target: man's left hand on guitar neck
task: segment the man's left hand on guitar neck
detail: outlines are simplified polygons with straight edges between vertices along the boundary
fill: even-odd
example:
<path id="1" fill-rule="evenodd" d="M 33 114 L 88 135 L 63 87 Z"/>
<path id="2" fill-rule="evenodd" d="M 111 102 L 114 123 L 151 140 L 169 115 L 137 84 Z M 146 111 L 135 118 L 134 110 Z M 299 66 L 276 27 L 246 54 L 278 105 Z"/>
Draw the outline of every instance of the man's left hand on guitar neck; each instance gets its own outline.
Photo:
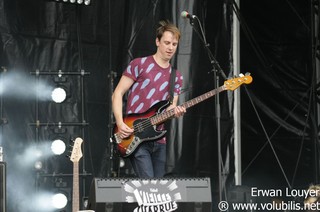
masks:
<path id="1" fill-rule="evenodd" d="M 174 109 L 175 117 L 177 118 L 183 116 L 186 112 L 186 111 L 185 107 L 181 106 L 177 106 L 171 105 L 166 109 L 169 110 Z"/>

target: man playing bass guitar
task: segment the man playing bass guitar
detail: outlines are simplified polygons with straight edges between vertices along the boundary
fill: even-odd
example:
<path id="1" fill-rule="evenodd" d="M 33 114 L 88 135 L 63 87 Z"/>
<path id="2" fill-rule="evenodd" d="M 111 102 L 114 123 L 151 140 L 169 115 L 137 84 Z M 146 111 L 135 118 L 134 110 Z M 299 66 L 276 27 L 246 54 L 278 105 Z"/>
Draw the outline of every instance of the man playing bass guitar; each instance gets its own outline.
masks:
<path id="1" fill-rule="evenodd" d="M 147 117 L 154 112 L 159 112 L 159 110 L 171 110 L 175 117 L 181 117 L 186 111 L 185 107 L 181 106 L 177 106 L 178 96 L 180 94 L 183 80 L 181 73 L 175 69 L 175 76 L 172 81 L 175 83 L 170 83 L 170 79 L 172 68 L 170 62 L 176 51 L 180 37 L 180 31 L 176 26 L 167 21 L 159 21 L 160 26 L 157 28 L 155 41 L 157 48 L 156 54 L 132 60 L 122 75 L 120 80 L 114 91 L 112 98 L 112 107 L 116 123 L 115 127 L 116 131 L 114 140 L 118 143 L 125 141 L 129 142 L 128 147 L 119 150 L 129 157 L 133 168 L 137 177 L 144 178 L 163 177 L 165 174 L 166 152 L 166 138 L 163 124 L 158 125 L 154 130 L 145 126 L 153 125 Z M 123 97 L 128 91 L 128 98 L 126 108 L 127 120 L 122 111 L 123 101 Z M 173 94 L 172 101 L 168 101 L 167 105 L 158 106 L 159 103 L 170 99 L 170 86 L 172 86 Z M 141 117 L 136 118 L 138 114 L 142 114 Z"/>

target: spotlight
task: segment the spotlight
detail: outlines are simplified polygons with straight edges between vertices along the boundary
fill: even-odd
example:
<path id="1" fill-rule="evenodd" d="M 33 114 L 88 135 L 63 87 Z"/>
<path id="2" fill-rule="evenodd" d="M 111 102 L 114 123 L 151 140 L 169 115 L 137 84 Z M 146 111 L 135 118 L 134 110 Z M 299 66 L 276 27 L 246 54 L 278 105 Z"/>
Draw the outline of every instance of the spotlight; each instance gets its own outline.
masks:
<path id="1" fill-rule="evenodd" d="M 41 170 L 43 166 L 42 162 L 40 161 L 36 161 L 34 164 L 35 171 L 36 170 Z"/>
<path id="2" fill-rule="evenodd" d="M 66 149 L 66 145 L 65 144 L 62 140 L 58 139 L 57 139 L 53 141 L 51 147 L 52 152 L 56 155 L 60 155 L 64 153 Z"/>
<path id="3" fill-rule="evenodd" d="M 54 0 L 57 2 L 62 2 L 66 3 L 79 4 L 90 5 L 91 1 L 92 0 Z"/>
<path id="4" fill-rule="evenodd" d="M 51 94 L 52 100 L 57 103 L 62 103 L 66 98 L 66 92 L 63 88 L 59 87 L 58 87 L 54 89 Z"/>
<path id="5" fill-rule="evenodd" d="M 65 207 L 67 204 L 68 200 L 66 195 L 62 193 L 56 193 L 58 194 L 54 194 L 52 197 L 52 203 L 53 207 L 57 209 L 61 209 Z"/>

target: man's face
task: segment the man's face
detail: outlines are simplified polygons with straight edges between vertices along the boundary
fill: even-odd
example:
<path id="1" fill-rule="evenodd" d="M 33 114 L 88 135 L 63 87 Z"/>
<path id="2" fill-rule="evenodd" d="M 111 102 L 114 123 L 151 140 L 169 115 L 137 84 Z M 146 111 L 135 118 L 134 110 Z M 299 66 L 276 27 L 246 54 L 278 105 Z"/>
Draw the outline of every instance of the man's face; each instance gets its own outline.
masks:
<path id="1" fill-rule="evenodd" d="M 158 37 L 156 40 L 156 44 L 158 48 L 157 52 L 159 53 L 162 59 L 167 61 L 171 59 L 175 53 L 178 45 L 178 40 L 176 36 L 174 36 L 174 34 L 168 31 L 165 31 L 161 39 L 159 41 Z"/>

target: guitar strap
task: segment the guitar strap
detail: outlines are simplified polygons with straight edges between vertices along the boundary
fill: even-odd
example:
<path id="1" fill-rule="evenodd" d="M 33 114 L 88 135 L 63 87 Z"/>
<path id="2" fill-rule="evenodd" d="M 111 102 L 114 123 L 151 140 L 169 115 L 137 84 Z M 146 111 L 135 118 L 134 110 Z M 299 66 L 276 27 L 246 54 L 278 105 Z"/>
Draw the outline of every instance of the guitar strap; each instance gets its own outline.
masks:
<path id="1" fill-rule="evenodd" d="M 171 105 L 173 103 L 174 93 L 174 85 L 176 73 L 176 69 L 172 68 L 171 68 L 170 83 L 170 97 L 169 101 Z"/>

